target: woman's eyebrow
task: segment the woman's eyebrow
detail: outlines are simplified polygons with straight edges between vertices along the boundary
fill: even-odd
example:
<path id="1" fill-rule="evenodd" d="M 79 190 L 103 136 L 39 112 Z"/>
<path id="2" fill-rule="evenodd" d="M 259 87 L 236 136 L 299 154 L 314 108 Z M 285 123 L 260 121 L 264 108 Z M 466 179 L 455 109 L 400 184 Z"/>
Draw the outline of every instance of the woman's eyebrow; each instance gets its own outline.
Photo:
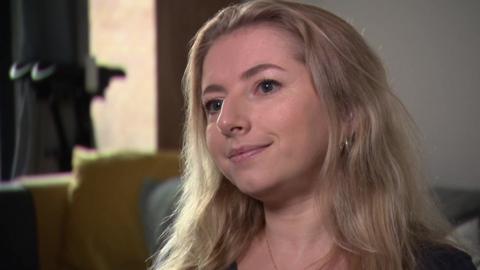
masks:
<path id="1" fill-rule="evenodd" d="M 221 93 L 225 92 L 225 88 L 223 86 L 215 84 L 210 84 L 212 85 L 208 85 L 205 89 L 204 88 L 201 94 L 204 96 L 207 94 L 212 93 Z"/>
<path id="2" fill-rule="evenodd" d="M 242 73 L 241 78 L 243 80 L 249 79 L 250 78 L 258 73 L 268 69 L 277 69 L 283 71 L 285 71 L 286 70 L 281 67 L 273 64 L 265 63 L 264 64 L 260 64 L 253 67 L 249 69 Z"/>
<path id="3" fill-rule="evenodd" d="M 269 69 L 276 69 L 281 71 L 285 71 L 285 69 L 279 66 L 273 64 L 265 63 L 263 64 L 259 64 L 252 67 L 247 70 L 241 74 L 240 78 L 243 80 L 246 80 L 263 71 Z M 204 88 L 202 92 L 202 96 L 212 93 L 222 93 L 226 91 L 224 87 L 220 85 L 216 84 L 211 84 Z"/>

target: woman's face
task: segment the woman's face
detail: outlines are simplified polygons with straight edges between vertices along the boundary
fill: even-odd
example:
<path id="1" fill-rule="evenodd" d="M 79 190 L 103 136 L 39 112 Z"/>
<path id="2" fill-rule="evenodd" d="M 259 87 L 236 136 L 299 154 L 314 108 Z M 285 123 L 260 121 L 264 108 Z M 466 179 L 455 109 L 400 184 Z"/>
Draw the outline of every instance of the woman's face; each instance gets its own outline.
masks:
<path id="1" fill-rule="evenodd" d="M 208 150 L 222 174 L 243 192 L 262 201 L 278 202 L 312 195 L 320 174 L 328 143 L 328 120 L 325 106 L 314 86 L 307 67 L 298 59 L 298 45 L 288 32 L 269 25 L 255 25 L 238 29 L 217 39 L 210 48 L 203 63 L 202 88 L 201 98 L 207 118 L 206 137 Z"/>

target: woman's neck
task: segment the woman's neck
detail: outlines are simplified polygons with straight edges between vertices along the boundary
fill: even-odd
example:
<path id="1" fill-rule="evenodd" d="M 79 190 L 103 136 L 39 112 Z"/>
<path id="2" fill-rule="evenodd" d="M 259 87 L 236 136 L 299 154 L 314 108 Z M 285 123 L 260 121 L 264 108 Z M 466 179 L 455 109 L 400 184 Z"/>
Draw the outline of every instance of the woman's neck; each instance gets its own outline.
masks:
<path id="1" fill-rule="evenodd" d="M 288 202 L 289 203 L 271 205 L 264 202 L 265 222 L 265 228 L 263 236 L 272 260 L 274 264 L 279 265 L 290 266 L 283 269 L 308 269 L 308 266 L 318 266 L 328 254 L 333 245 L 333 237 L 329 231 L 325 213 L 318 205 L 313 195 L 306 198 Z"/>

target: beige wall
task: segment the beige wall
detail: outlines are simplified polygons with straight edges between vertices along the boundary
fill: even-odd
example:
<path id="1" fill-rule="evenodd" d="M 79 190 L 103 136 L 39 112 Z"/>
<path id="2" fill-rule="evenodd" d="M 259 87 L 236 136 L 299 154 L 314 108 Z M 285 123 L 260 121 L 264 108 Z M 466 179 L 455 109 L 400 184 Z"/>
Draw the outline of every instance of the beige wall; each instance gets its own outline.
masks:
<path id="1" fill-rule="evenodd" d="M 449 0 L 406 0 L 402 1 L 392 0 L 308 0 L 308 2 L 317 4 L 345 18 L 361 31 L 385 61 L 393 88 L 404 102 L 415 118 L 424 137 L 429 174 L 433 183 L 451 186 L 463 186 L 480 188 L 480 52 L 480 2 L 476 0 L 453 1 Z"/>
<path id="2" fill-rule="evenodd" d="M 89 1 L 90 9 L 90 51 L 101 65 L 115 65 L 124 68 L 127 73 L 127 79 L 113 80 L 107 90 L 105 99 L 96 99 L 92 105 L 92 114 L 98 148 L 102 150 L 121 149 L 132 149 L 153 150 L 156 146 L 156 126 L 155 53 L 155 33 L 154 0 L 131 1 L 127 0 L 93 0 Z"/>

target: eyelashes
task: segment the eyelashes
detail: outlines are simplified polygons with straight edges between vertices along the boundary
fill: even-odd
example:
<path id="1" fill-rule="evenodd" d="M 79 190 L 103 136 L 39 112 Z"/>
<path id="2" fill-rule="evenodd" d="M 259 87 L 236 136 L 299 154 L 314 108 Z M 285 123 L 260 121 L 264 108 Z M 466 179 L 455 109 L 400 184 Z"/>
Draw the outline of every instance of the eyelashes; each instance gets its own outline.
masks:
<path id="1" fill-rule="evenodd" d="M 280 82 L 272 79 L 264 79 L 255 85 L 254 90 L 254 94 L 262 96 L 271 94 L 279 90 L 280 87 L 282 86 Z M 204 112 L 207 116 L 215 114 L 221 111 L 223 104 L 223 98 L 212 98 L 204 102 L 203 107 Z"/>
<path id="2" fill-rule="evenodd" d="M 207 101 L 203 106 L 204 110 L 207 115 L 213 114 L 220 111 L 223 104 L 223 100 L 221 99 L 214 99 Z"/>
<path id="3" fill-rule="evenodd" d="M 280 83 L 274 80 L 268 79 L 264 79 L 266 80 L 263 80 L 258 84 L 257 89 L 265 94 L 271 93 L 281 86 Z"/>

